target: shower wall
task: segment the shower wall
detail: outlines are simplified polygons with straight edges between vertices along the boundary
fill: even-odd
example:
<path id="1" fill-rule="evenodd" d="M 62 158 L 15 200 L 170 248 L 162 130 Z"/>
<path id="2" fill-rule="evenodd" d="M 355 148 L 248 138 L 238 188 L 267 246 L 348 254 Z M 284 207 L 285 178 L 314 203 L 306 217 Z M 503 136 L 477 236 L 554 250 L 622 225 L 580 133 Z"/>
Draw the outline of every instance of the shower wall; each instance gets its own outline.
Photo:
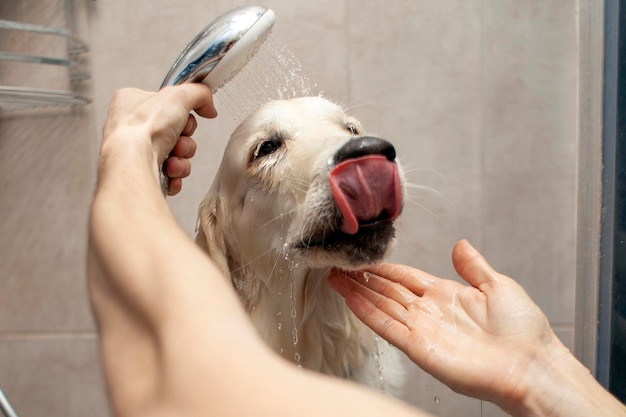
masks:
<path id="1" fill-rule="evenodd" d="M 394 142 L 410 184 L 392 260 L 455 279 L 449 252 L 457 239 L 469 238 L 498 270 L 517 279 L 546 313 L 558 335 L 570 347 L 573 340 L 576 158 L 577 140 L 577 4 L 569 0 L 481 0 L 307 1 L 265 0 L 278 16 L 272 37 L 285 44 L 299 57 L 306 72 L 324 96 L 340 103 L 370 131 Z M 88 208 L 93 189 L 99 136 L 112 93 L 125 85 L 155 90 L 180 50 L 213 16 L 246 2 L 194 0 L 79 0 L 81 35 L 92 48 L 87 58 L 92 78 L 84 84 L 93 104 L 75 108 L 52 108 L 0 114 L 0 294 L 0 385 L 21 416 L 109 416 L 97 354 L 97 339 L 87 297 L 84 274 Z M 193 236 L 197 204 L 211 183 L 228 136 L 236 123 L 223 107 L 220 118 L 201 122 L 195 137 L 199 144 L 192 175 L 180 196 L 168 200 L 183 228 Z M 404 398 L 438 415 L 504 416 L 495 406 L 458 395 L 407 363 L 410 384 Z M 0 2 L 0 18 L 38 24 L 63 25 L 63 0 L 22 0 Z M 15 84 L 27 79 L 44 86 L 62 82 L 63 74 L 53 75 L 46 69 L 1 63 L 0 84 Z M 0 32 L 0 47 L 55 51 L 54 40 L 42 41 Z"/>

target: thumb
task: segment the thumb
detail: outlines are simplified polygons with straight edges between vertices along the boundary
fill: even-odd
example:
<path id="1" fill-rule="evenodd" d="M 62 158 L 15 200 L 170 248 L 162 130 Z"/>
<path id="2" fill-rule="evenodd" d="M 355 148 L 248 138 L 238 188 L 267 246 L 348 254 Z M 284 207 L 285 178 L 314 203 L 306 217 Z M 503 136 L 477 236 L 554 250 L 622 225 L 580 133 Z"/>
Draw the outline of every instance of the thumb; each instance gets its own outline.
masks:
<path id="1" fill-rule="evenodd" d="M 173 87 L 165 87 L 162 91 L 171 94 L 176 94 L 181 103 L 186 109 L 189 112 L 193 110 L 199 115 L 206 118 L 213 118 L 217 116 L 217 111 L 215 108 L 213 101 L 213 95 L 209 87 L 201 83 L 184 83 Z"/>
<path id="2" fill-rule="evenodd" d="M 453 250 L 452 257 L 452 262 L 457 273 L 467 282 L 474 287 L 478 288 L 482 285 L 497 280 L 498 275 L 489 264 L 486 260 L 468 241 L 464 239 L 457 242 Z"/>
<path id="3" fill-rule="evenodd" d="M 214 105 L 213 99 L 213 95 L 209 87 L 204 84 L 200 83 L 192 83 L 195 84 L 194 98 L 195 100 L 192 104 L 192 109 L 199 115 L 206 118 L 215 118 L 217 115 L 217 111 Z"/>

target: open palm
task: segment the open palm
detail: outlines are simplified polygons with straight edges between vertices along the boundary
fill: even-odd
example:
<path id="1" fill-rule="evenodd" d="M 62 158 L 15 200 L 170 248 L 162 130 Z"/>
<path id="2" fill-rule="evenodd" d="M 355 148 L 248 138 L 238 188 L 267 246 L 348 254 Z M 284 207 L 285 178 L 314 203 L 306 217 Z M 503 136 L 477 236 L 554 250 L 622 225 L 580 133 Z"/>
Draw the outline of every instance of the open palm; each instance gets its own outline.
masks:
<path id="1" fill-rule="evenodd" d="M 469 286 L 450 280 L 441 279 L 407 266 L 384 264 L 359 272 L 334 271 L 329 280 L 330 285 L 346 298 L 347 305 L 357 316 L 381 336 L 404 352 L 423 369 L 457 391 L 472 396 L 505 404 L 524 395 L 523 372 L 547 346 L 560 343 L 552 331 L 546 318 L 521 287 L 511 279 L 494 271 L 480 254 L 466 241 L 461 241 L 454 247 L 453 263 L 460 276 L 468 282 Z"/>

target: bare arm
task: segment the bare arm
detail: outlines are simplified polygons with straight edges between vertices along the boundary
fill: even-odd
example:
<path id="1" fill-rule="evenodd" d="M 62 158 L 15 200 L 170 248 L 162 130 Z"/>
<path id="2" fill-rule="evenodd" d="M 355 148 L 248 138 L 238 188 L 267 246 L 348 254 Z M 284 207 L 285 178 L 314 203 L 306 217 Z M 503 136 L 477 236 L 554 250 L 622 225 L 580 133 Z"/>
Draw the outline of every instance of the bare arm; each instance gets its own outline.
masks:
<path id="1" fill-rule="evenodd" d="M 547 417 L 626 416 L 626 408 L 598 384 L 586 368 L 565 348 L 552 331 L 546 318 L 521 287 L 511 279 L 494 271 L 482 256 L 466 241 L 459 241 L 453 251 L 453 262 L 457 271 L 471 286 L 466 286 L 454 281 L 444 280 L 407 266 L 384 264 L 364 272 L 346 274 L 337 270 L 330 278 L 330 285 L 346 297 L 347 305 L 367 324 L 387 340 L 404 351 L 415 363 L 458 392 L 494 402 L 514 416 Z"/>
<path id="2" fill-rule="evenodd" d="M 195 127 L 188 115 L 193 108 L 202 116 L 215 117 L 209 89 L 198 83 L 163 89 L 157 94 L 122 89 L 113 99 L 104 132 L 99 167 L 99 180 L 91 211 L 88 268 L 90 294 L 100 333 L 105 375 L 114 413 L 120 416 L 180 416 L 223 415 L 244 416 L 307 415 L 314 416 L 377 415 L 412 416 L 423 415 L 400 403 L 351 384 L 301 370 L 284 361 L 265 347 L 244 312 L 232 288 L 221 275 L 213 263 L 180 229 L 163 198 L 158 183 L 158 168 L 175 144 L 188 143 Z M 179 151 L 181 157 L 169 162 L 168 172 L 188 173 L 187 157 L 194 152 Z"/>

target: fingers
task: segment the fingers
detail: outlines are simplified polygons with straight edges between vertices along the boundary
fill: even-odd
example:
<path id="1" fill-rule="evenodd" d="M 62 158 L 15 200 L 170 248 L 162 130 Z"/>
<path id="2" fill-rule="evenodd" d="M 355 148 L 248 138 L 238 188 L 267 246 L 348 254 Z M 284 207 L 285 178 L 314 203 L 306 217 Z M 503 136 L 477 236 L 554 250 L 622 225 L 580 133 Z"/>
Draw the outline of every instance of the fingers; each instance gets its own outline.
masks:
<path id="1" fill-rule="evenodd" d="M 346 304 L 355 315 L 375 332 L 390 343 L 396 346 L 406 353 L 407 342 L 410 330 L 405 324 L 390 316 L 369 300 L 359 293 L 353 292 L 346 297 Z"/>
<path id="2" fill-rule="evenodd" d="M 419 298 L 415 293 L 415 292 L 403 285 L 377 275 L 371 272 L 366 271 L 361 274 L 356 274 L 356 278 L 358 282 L 378 295 L 379 294 L 400 304 L 403 306 L 407 306 L 415 301 Z"/>
<path id="3" fill-rule="evenodd" d="M 422 296 L 427 288 L 439 279 L 435 277 L 417 269 L 402 265 L 386 263 L 382 263 L 367 268 L 367 271 L 373 274 L 383 277 L 400 285 L 406 288 L 418 296 Z"/>
<path id="4" fill-rule="evenodd" d="M 188 159 L 193 157 L 197 149 L 197 144 L 193 138 L 186 136 L 181 136 L 172 150 L 172 154 L 177 157 L 182 158 L 186 158 Z"/>
<path id="5" fill-rule="evenodd" d="M 182 179 L 188 177 L 191 172 L 191 163 L 189 159 L 193 157 L 197 149 L 197 144 L 191 137 L 181 136 L 178 140 L 172 151 L 172 155 L 165 160 L 165 173 L 170 178 L 168 191 L 168 195 L 172 196 L 178 194 L 182 188 Z M 197 125 L 194 118 L 190 115 L 188 124 L 183 131 L 184 134 L 192 134 Z"/>
<path id="6" fill-rule="evenodd" d="M 452 259 L 455 269 L 460 276 L 471 285 L 478 288 L 497 280 L 499 274 L 497 274 L 482 255 L 466 240 L 460 240 L 455 246 L 453 250 Z"/>
<path id="7" fill-rule="evenodd" d="M 329 278 L 329 285 L 345 297 L 347 302 L 353 294 L 358 294 L 387 316 L 402 323 L 406 323 L 407 319 L 407 307 L 412 303 L 416 302 L 418 297 L 405 288 L 387 280 L 381 277 L 376 276 L 368 272 L 350 272 L 333 270 Z"/>
<path id="8" fill-rule="evenodd" d="M 167 176 L 171 179 L 180 179 L 185 178 L 189 176 L 191 172 L 191 163 L 188 159 L 172 156 L 167 159 L 165 163 L 165 169 Z"/>
<path id="9" fill-rule="evenodd" d="M 184 178 L 190 175 L 191 169 L 191 162 L 188 160 L 194 156 L 197 148 L 197 144 L 191 137 L 181 136 L 178 140 L 172 151 L 172 155 L 165 161 L 165 173 L 171 178 Z"/>
<path id="10" fill-rule="evenodd" d="M 181 136 L 191 136 L 195 131 L 197 127 L 197 122 L 194 116 L 190 114 L 189 114 L 187 122 L 181 133 Z"/>
<path id="11" fill-rule="evenodd" d="M 169 196 L 173 196 L 178 194 L 182 189 L 182 179 L 180 178 L 174 178 L 170 179 L 168 188 L 167 192 Z"/>
<path id="12" fill-rule="evenodd" d="M 204 84 L 188 83 L 172 87 L 166 87 L 155 93 L 132 88 L 119 89 L 113 96 L 109 109 L 109 113 L 103 129 L 102 150 L 128 146 L 127 137 L 132 136 L 140 146 L 151 146 L 156 157 L 156 162 L 159 167 L 164 164 L 164 172 L 170 179 L 170 186 L 168 192 L 171 195 L 178 193 L 182 186 L 182 179 L 190 175 L 191 169 L 189 158 L 193 157 L 196 151 L 196 144 L 191 137 L 197 127 L 196 118 L 189 113 L 194 110 L 199 116 L 212 118 L 217 116 L 210 88 Z M 137 135 L 137 129 L 141 129 L 146 135 Z"/>
<path id="13" fill-rule="evenodd" d="M 168 190 L 168 195 L 172 196 L 178 194 L 182 189 L 182 178 L 188 177 L 191 172 L 191 162 L 188 160 L 195 155 L 197 148 L 197 143 L 190 137 L 195 131 L 197 127 L 197 122 L 194 116 L 190 114 L 178 140 L 171 152 L 171 156 L 165 160 L 165 173 L 170 178 Z"/>
<path id="14" fill-rule="evenodd" d="M 369 277 L 358 272 L 352 273 L 333 269 L 329 277 L 329 285 L 343 296 L 349 309 L 364 323 L 386 340 L 402 349 L 405 344 L 410 331 L 406 324 L 409 319 L 407 308 L 389 297 L 380 294 L 365 286 L 372 285 L 380 288 L 380 283 L 374 284 L 375 280 L 385 280 L 382 278 L 373 276 Z M 355 280 L 366 280 L 365 285 Z"/>

